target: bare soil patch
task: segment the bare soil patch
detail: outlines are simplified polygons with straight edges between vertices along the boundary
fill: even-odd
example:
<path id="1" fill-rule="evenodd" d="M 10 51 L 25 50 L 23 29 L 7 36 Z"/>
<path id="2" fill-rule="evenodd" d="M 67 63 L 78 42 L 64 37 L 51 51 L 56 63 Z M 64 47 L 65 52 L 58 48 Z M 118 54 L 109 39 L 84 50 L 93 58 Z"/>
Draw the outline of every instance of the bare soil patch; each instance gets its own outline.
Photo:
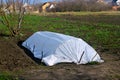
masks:
<path id="1" fill-rule="evenodd" d="M 34 66 L 37 64 L 35 62 L 28 57 L 25 53 L 17 44 L 17 40 L 12 38 L 11 39 L 8 37 L 0 37 L 0 71 L 9 70 L 7 71 L 12 71 L 21 69 L 35 65 Z"/>

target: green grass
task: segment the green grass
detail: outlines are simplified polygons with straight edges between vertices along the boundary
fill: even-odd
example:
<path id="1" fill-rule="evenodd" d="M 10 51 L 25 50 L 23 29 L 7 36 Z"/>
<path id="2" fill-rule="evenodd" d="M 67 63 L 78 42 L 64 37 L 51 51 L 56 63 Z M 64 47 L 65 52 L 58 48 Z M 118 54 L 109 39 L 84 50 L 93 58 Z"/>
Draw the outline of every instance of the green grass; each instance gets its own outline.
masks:
<path id="1" fill-rule="evenodd" d="M 0 80 L 24 80 L 23 77 L 19 76 L 17 76 L 24 72 L 25 71 L 21 69 L 20 71 L 20 69 L 17 71 L 6 71 L 8 70 L 4 71 L 1 71 L 0 74 Z"/>
<path id="2" fill-rule="evenodd" d="M 13 77 L 6 75 L 0 75 L 0 80 L 17 80 L 19 79 L 14 79 Z"/>
<path id="3" fill-rule="evenodd" d="M 94 61 L 93 61 L 91 62 L 90 62 L 84 65 L 97 65 L 101 63 Z"/>
<path id="4" fill-rule="evenodd" d="M 14 77 L 10 74 L 6 73 L 0 73 L 0 80 L 19 80 L 19 78 L 18 77 Z"/>
<path id="5" fill-rule="evenodd" d="M 98 48 L 98 46 L 102 47 L 103 49 L 118 50 L 120 49 L 120 43 L 119 45 L 120 39 L 120 18 L 119 12 L 68 12 L 66 13 L 58 13 L 52 14 L 54 13 L 47 14 L 47 16 L 33 15 L 25 15 L 23 24 L 22 25 L 22 33 L 27 35 L 28 32 L 33 33 L 37 31 L 50 31 L 57 32 L 73 36 L 81 38 L 88 42 L 91 45 L 95 48 Z M 9 34 L 9 32 L 6 27 L 1 24 L 0 25 L 0 29 L 1 33 Z"/>

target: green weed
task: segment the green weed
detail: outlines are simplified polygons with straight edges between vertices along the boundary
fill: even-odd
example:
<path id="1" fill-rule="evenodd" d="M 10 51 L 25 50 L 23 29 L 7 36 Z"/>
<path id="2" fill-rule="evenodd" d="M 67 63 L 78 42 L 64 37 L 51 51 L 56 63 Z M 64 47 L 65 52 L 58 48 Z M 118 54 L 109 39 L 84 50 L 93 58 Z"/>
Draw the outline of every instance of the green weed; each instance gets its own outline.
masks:
<path id="1" fill-rule="evenodd" d="M 19 80 L 19 78 L 18 77 L 14 77 L 6 73 L 2 73 L 1 75 L 0 73 L 0 80 Z"/>
<path id="2" fill-rule="evenodd" d="M 101 63 L 94 61 L 93 61 L 86 64 L 87 65 L 97 65 Z"/>

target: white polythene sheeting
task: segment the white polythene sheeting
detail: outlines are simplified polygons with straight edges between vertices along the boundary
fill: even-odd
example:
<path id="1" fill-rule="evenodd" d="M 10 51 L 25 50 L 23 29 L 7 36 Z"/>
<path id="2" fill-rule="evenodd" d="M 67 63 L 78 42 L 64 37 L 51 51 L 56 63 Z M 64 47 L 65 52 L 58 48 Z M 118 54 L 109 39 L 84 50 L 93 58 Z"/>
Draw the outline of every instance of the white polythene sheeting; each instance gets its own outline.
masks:
<path id="1" fill-rule="evenodd" d="M 119 7 L 120 5 L 120 0 L 117 0 L 116 2 Z"/>
<path id="2" fill-rule="evenodd" d="M 34 57 L 41 59 L 46 65 L 50 66 L 54 65 L 58 63 L 65 62 L 73 62 L 77 64 L 86 64 L 86 63 L 94 61 L 98 62 L 102 62 L 104 60 L 101 60 L 101 59 L 97 52 L 89 45 L 84 41 L 82 39 L 73 37 L 71 36 L 66 35 L 58 33 L 51 32 L 45 31 L 40 31 L 42 32 L 37 32 L 35 33 L 31 36 L 25 41 L 24 41 L 22 45 L 26 48 L 30 50 L 33 53 Z"/>

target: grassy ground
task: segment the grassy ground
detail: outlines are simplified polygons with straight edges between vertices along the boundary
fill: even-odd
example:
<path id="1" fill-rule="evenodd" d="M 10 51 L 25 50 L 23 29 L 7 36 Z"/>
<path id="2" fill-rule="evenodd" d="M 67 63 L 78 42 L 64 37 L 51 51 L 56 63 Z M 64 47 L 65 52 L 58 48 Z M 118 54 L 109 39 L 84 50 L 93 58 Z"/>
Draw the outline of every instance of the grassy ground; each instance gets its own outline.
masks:
<path id="1" fill-rule="evenodd" d="M 49 31 L 57 32 L 66 34 L 81 38 L 88 42 L 88 43 L 92 45 L 96 48 L 99 46 L 107 49 L 119 49 L 120 47 L 119 40 L 120 42 L 120 26 L 119 19 L 120 15 L 118 13 L 120 12 L 105 12 L 99 12 L 94 13 L 90 12 L 89 13 L 83 12 L 79 13 L 81 12 L 75 13 L 75 12 L 73 13 L 66 13 L 61 14 L 59 13 L 52 15 L 54 14 L 45 14 L 48 16 L 41 16 L 35 15 L 25 16 L 25 20 L 23 26 L 25 27 L 22 29 L 26 30 L 28 29 L 33 32 L 44 30 Z M 105 15 L 108 14 L 110 15 Z M 84 14 L 86 15 L 83 15 Z"/>
<path id="2" fill-rule="evenodd" d="M 108 63 L 106 63 L 106 66 L 105 65 L 100 65 L 101 67 L 103 67 L 104 70 L 106 70 L 106 66 L 109 66 L 110 64 L 116 64 L 117 65 L 115 61 L 114 63 L 109 62 L 115 59 L 115 60 L 117 59 L 120 60 L 120 14 L 119 14 L 120 12 L 65 12 L 65 13 L 49 13 L 43 15 L 43 14 L 32 14 L 32 15 L 25 15 L 23 24 L 22 24 L 22 29 L 21 29 L 22 37 L 18 38 L 17 40 L 12 40 L 13 42 L 10 45 L 13 44 L 13 43 L 16 44 L 18 42 L 22 40 L 25 40 L 26 38 L 35 32 L 37 31 L 53 31 L 53 32 L 63 33 L 63 34 L 71 35 L 72 36 L 78 37 L 84 39 L 85 41 L 88 42 L 91 46 L 94 47 L 97 51 L 101 53 L 106 53 L 104 54 L 103 58 L 105 58 L 106 61 L 108 60 Z M 0 24 L 0 36 L 2 36 L 0 38 L 1 43 L 0 44 L 2 45 L 2 43 L 6 44 L 8 47 L 6 47 L 6 49 L 10 49 L 14 51 L 11 51 L 12 54 L 15 51 L 16 53 L 19 53 L 18 51 L 19 51 L 20 49 L 18 49 L 18 46 L 17 49 L 16 49 L 16 46 L 13 46 L 13 48 L 8 48 L 9 47 L 8 45 L 9 45 L 8 41 L 9 42 L 9 38 L 8 39 L 6 35 L 8 35 L 9 33 L 8 29 L 4 25 Z M 11 68 L 10 68 L 11 71 L 12 69 L 17 68 L 19 69 L 20 65 L 23 68 L 30 66 L 32 64 L 32 66 L 34 66 L 34 64 L 29 61 L 29 63 L 27 63 L 27 61 L 25 61 L 25 63 L 23 64 L 22 63 L 16 63 L 15 65 L 11 65 L 12 63 L 8 65 L 4 63 L 2 63 L 4 61 L 4 59 L 2 60 L 2 57 L 0 59 L 1 62 L 0 62 L 0 65 L 2 64 L 3 65 L 5 64 L 5 66 L 1 68 L 1 66 L 0 67 L 1 69 L 3 68 L 5 70 L 5 69 L 9 69 L 8 67 L 11 65 Z M 9 74 L 6 74 L 6 73 L 0 73 L 0 80 L 8 80 L 11 79 L 12 80 L 13 77 L 10 76 L 8 76 Z M 111 74 L 111 78 L 110 78 L 111 80 L 115 78 L 119 79 L 120 78 L 120 75 L 118 75 L 119 74 L 119 72 L 112 72 L 111 70 L 110 74 Z M 61 68 L 62 66 L 65 66 L 65 65 L 57 66 L 56 67 L 54 66 L 53 68 L 50 68 L 50 70 L 54 70 L 54 69 L 57 70 L 58 69 L 58 72 L 62 74 L 62 70 L 64 75 L 64 71 Z M 72 70 L 74 73 L 79 73 L 77 71 L 80 71 L 79 69 L 75 69 L 76 67 L 71 64 L 67 64 L 74 67 L 73 68 L 76 70 L 76 72 L 73 69 Z M 3 46 L 0 46 L 0 54 L 2 52 L 4 54 L 8 53 L 6 51 L 2 51 L 2 48 Z M 14 59 L 14 60 L 18 60 L 21 61 L 21 62 L 25 60 L 21 58 L 20 60 L 17 55 L 17 57 L 18 59 Z M 108 71 L 105 72 L 105 71 L 103 71 L 105 74 L 107 74 L 107 72 L 109 72 L 109 69 L 113 68 L 113 67 L 107 68 L 108 69 Z M 49 69 L 49 68 L 47 68 L 45 66 L 42 66 L 42 69 Z M 99 71 L 100 67 L 99 66 L 97 66 L 98 70 L 95 71 Z M 89 70 L 89 67 L 86 66 L 86 68 L 85 69 L 88 69 Z M 46 72 L 43 71 L 43 73 L 48 75 Z M 117 56 L 117 58 L 115 56 L 113 57 L 113 55 L 116 55 Z M 66 65 L 66 68 L 65 68 L 66 69 L 66 68 L 70 68 Z M 7 41 L 7 43 L 4 43 L 4 41 Z M 82 69 L 84 68 L 84 66 L 82 66 Z M 93 66 L 90 66 L 91 68 L 93 68 Z M 108 57 L 112 55 L 112 57 Z M 77 68 L 79 68 L 79 66 L 77 66 Z M 87 71 L 83 71 L 83 73 Z M 112 74 L 115 73 L 114 76 Z M 6 66 L 9 66 L 6 68 Z M 69 77 L 67 76 L 69 80 Z M 14 79 L 17 80 L 17 78 Z M 16 50 L 13 49 L 15 48 Z M 4 48 L 3 50 L 5 50 Z M 27 64 L 26 66 L 25 64 Z M 17 65 L 19 65 L 19 67 Z M 67 74 L 67 72 L 65 72 Z M 108 59 L 111 58 L 111 59 Z M 41 69 L 41 66 L 40 66 Z M 48 71 L 48 70 L 45 70 Z M 4 71 L 1 71 L 4 72 Z M 14 42 L 15 41 L 15 43 Z M 71 69 L 70 70 L 71 71 Z M 74 79 L 74 77 L 73 78 Z"/>

